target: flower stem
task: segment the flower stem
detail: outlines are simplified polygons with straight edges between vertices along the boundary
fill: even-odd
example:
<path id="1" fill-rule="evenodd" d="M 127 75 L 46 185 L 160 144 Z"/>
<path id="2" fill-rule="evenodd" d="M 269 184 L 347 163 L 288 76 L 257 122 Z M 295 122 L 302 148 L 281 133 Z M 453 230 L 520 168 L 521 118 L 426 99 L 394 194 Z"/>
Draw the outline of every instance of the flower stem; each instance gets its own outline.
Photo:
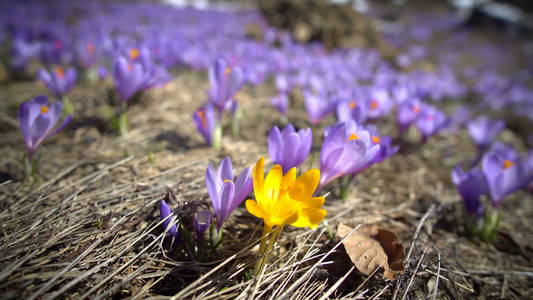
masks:
<path id="1" fill-rule="evenodd" d="M 68 116 L 70 114 L 72 117 L 73 113 L 73 107 L 71 102 L 68 96 L 64 95 L 63 95 L 61 99 L 62 105 L 63 108 L 62 113 L 64 117 Z"/>
<path id="2" fill-rule="evenodd" d="M 275 230 L 272 233 L 266 251 L 260 254 L 266 253 L 266 255 L 258 261 L 254 270 L 254 274 L 256 274 L 256 276 L 262 272 L 266 265 L 269 260 L 270 256 L 271 256 L 273 247 L 277 240 L 283 228 L 283 226 L 277 226 Z M 264 239 L 266 242 L 266 238 Z M 266 237 L 265 235 L 263 236 Z M 259 264 L 259 269 L 258 267 Z"/>
<path id="3" fill-rule="evenodd" d="M 272 229 L 272 227 L 265 224 L 259 249 L 259 257 L 260 257 L 256 263 L 254 270 L 254 274 L 257 275 L 260 268 L 261 268 L 262 262 L 264 257 L 262 257 L 265 252 L 265 249 L 267 240 L 267 236 L 270 232 Z"/>

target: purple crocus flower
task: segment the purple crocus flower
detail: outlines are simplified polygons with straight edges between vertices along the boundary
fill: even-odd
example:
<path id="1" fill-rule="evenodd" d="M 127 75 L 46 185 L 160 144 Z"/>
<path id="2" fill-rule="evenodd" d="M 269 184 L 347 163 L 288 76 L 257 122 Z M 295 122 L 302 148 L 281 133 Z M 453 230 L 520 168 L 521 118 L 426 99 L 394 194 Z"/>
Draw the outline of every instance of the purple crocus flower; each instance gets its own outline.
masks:
<path id="1" fill-rule="evenodd" d="M 284 74 L 276 74 L 274 80 L 275 80 L 275 84 L 278 92 L 284 94 L 289 93 L 292 87 L 291 86 L 288 76 Z"/>
<path id="2" fill-rule="evenodd" d="M 165 201 L 166 200 L 162 200 L 160 204 L 160 217 L 163 222 L 163 226 L 166 231 L 168 229 L 168 233 L 170 237 L 174 237 L 177 232 L 177 225 L 175 224 L 170 228 L 167 227 L 170 223 L 171 219 L 171 217 L 169 217 L 172 213 L 171 209 Z"/>
<path id="3" fill-rule="evenodd" d="M 251 172 L 250 167 L 245 168 L 234 183 L 234 175 L 230 157 L 225 157 L 222 161 L 217 172 L 209 162 L 206 173 L 206 184 L 209 196 L 210 196 L 217 221 L 217 231 L 220 232 L 222 225 L 234 209 L 243 201 L 253 188 L 253 180 L 250 176 Z"/>
<path id="4" fill-rule="evenodd" d="M 311 150 L 312 142 L 312 132 L 310 128 L 305 129 L 301 129 L 296 132 L 294 127 L 292 124 L 288 124 L 281 132 L 277 126 L 274 126 L 271 130 L 268 139 L 268 145 L 269 153 L 273 163 L 281 165 L 284 174 L 293 167 L 298 167 L 306 158 Z"/>
<path id="5" fill-rule="evenodd" d="M 225 61 L 220 58 L 209 70 L 209 77 L 212 88 L 208 92 L 210 102 L 221 112 L 227 102 L 231 100 L 236 93 L 243 87 L 246 81 L 243 69 L 237 66 L 233 67 L 229 67 Z"/>
<path id="6" fill-rule="evenodd" d="M 104 65 L 100 65 L 98 68 L 98 77 L 103 80 L 103 79 L 107 78 L 108 74 L 108 71 L 106 66 Z"/>
<path id="7" fill-rule="evenodd" d="M 396 112 L 397 121 L 399 129 L 399 133 L 400 135 L 412 125 L 417 119 L 419 115 L 420 111 L 420 100 L 416 99 L 412 99 L 414 100 L 404 102 L 400 104 Z"/>
<path id="8" fill-rule="evenodd" d="M 373 145 L 369 132 L 361 128 L 354 122 L 339 122 L 330 129 L 326 131 L 326 136 L 322 146 L 321 152 L 320 165 L 321 176 L 317 191 L 321 189 L 330 182 L 335 179 L 344 175 L 354 173 L 368 165 L 374 158 L 380 148 L 380 144 Z"/>
<path id="9" fill-rule="evenodd" d="M 489 189 L 493 207 L 497 208 L 503 199 L 512 193 L 524 187 L 531 178 L 531 171 L 528 164 L 520 159 L 516 154 L 512 148 L 503 149 L 501 148 L 494 149 L 496 150 L 491 149 L 482 157 L 482 167 L 488 182 Z"/>
<path id="10" fill-rule="evenodd" d="M 350 121 L 354 121 L 359 124 L 363 124 L 366 122 L 368 109 L 366 101 L 361 101 L 357 102 L 353 100 L 349 101 L 339 101 L 336 108 L 337 110 L 337 117 L 339 121 L 344 122 Z"/>
<path id="11" fill-rule="evenodd" d="M 485 150 L 499 133 L 505 128 L 505 122 L 500 119 L 496 120 L 492 120 L 485 116 L 480 116 L 468 122 L 466 126 L 471 137 L 475 144 L 477 145 L 481 152 Z"/>
<path id="12" fill-rule="evenodd" d="M 67 116 L 61 125 L 54 130 L 55 126 L 59 120 L 62 113 L 62 103 L 58 101 L 55 102 L 51 105 L 49 105 L 47 97 L 42 94 L 27 102 L 22 103 L 18 112 L 18 118 L 23 136 L 28 149 L 28 155 L 29 161 L 32 161 L 33 154 L 38 145 L 44 140 L 58 132 L 66 126 L 71 121 L 71 115 Z"/>
<path id="13" fill-rule="evenodd" d="M 205 232 L 209 227 L 210 226 L 213 215 L 210 211 L 206 210 L 196 212 L 193 224 L 196 231 L 197 237 L 197 246 L 200 248 L 203 242 Z"/>
<path id="14" fill-rule="evenodd" d="M 430 105 L 422 105 L 420 115 L 416 123 L 417 127 L 421 133 L 423 138 L 424 142 L 430 137 L 436 134 L 445 127 L 449 124 L 449 120 L 443 112 L 434 107 Z"/>
<path id="15" fill-rule="evenodd" d="M 209 146 L 213 145 L 214 132 L 215 128 L 215 114 L 213 106 L 209 102 L 203 107 L 199 108 L 193 115 L 194 124 L 196 128 L 202 135 L 205 138 L 206 142 Z"/>
<path id="16" fill-rule="evenodd" d="M 118 57 L 113 63 L 112 74 L 114 81 L 115 86 L 120 97 L 122 101 L 126 102 L 137 92 L 144 88 L 145 82 L 146 80 L 145 71 L 142 64 L 137 62 L 130 63 L 123 57 Z"/>
<path id="17" fill-rule="evenodd" d="M 394 105 L 394 104 L 389 94 L 388 90 L 381 88 L 375 88 L 370 91 L 370 99 L 369 97 L 367 116 L 369 120 L 374 120 L 382 118 L 386 116 L 390 112 Z"/>
<path id="18" fill-rule="evenodd" d="M 372 164 L 379 163 L 390 157 L 395 154 L 399 151 L 400 145 L 392 146 L 392 136 L 380 136 L 377 126 L 369 124 L 364 127 L 371 135 L 371 139 L 374 145 L 381 145 L 379 150 L 374 157 L 370 165 Z"/>
<path id="19" fill-rule="evenodd" d="M 480 198 L 480 196 L 486 193 L 488 189 L 487 180 L 484 173 L 477 167 L 466 172 L 462 170 L 461 166 L 457 165 L 452 171 L 452 179 L 462 197 L 468 215 L 476 214 L 477 220 L 482 219 L 484 210 Z"/>
<path id="20" fill-rule="evenodd" d="M 163 226 L 165 230 L 168 230 L 169 238 L 172 242 L 172 247 L 175 248 L 178 246 L 179 242 L 179 232 L 176 224 L 169 228 L 168 227 L 170 223 L 172 217 L 171 216 L 172 212 L 170 208 L 167 203 L 163 200 L 162 199 L 160 206 L 160 218 L 163 222 Z"/>
<path id="21" fill-rule="evenodd" d="M 324 93 L 320 93 L 320 95 L 317 95 L 312 92 L 308 90 L 304 90 L 303 95 L 304 93 L 304 100 L 306 109 L 310 119 L 310 122 L 314 125 L 318 124 L 324 117 L 333 112 L 336 107 L 336 103 L 330 101 Z"/>
<path id="22" fill-rule="evenodd" d="M 289 103 L 288 98 L 286 94 L 281 92 L 276 96 L 271 98 L 270 101 L 273 106 L 283 115 L 285 116 L 286 115 Z"/>
<path id="23" fill-rule="evenodd" d="M 49 91 L 55 95 L 59 100 L 65 94 L 69 92 L 72 88 L 77 78 L 77 74 L 76 70 L 72 68 L 65 71 L 61 66 L 56 66 L 51 73 L 44 69 L 39 69 L 37 73 L 37 77 L 45 84 Z"/>

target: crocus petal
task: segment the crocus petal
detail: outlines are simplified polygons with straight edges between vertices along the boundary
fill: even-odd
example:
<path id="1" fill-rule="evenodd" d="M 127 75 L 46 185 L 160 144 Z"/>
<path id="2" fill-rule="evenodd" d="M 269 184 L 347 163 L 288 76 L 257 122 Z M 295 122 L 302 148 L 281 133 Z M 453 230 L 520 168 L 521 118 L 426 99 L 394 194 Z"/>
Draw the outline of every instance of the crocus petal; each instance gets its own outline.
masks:
<path id="1" fill-rule="evenodd" d="M 233 181 L 228 181 L 223 184 L 220 192 L 218 197 L 221 201 L 221 209 L 215 212 L 217 219 L 217 230 L 220 231 L 220 228 L 231 212 L 230 208 L 231 202 L 234 198 L 235 192 L 235 187 Z"/>
<path id="2" fill-rule="evenodd" d="M 230 158 L 227 155 L 221 162 L 218 169 L 217 173 L 217 177 L 223 182 L 225 180 L 232 180 L 234 179 L 234 175 L 232 165 Z"/>
<path id="3" fill-rule="evenodd" d="M 311 169 L 296 179 L 290 191 L 289 190 L 289 195 L 294 199 L 307 199 L 311 197 L 315 191 L 318 185 L 320 178 L 320 171 L 317 169 Z"/>
<path id="4" fill-rule="evenodd" d="M 309 227 L 313 229 L 317 229 L 319 223 L 326 217 L 327 213 L 326 209 L 312 208 L 311 209 L 307 209 L 300 212 L 296 221 L 290 224 L 293 226 L 298 227 Z"/>
<path id="5" fill-rule="evenodd" d="M 253 215 L 259 218 L 264 218 L 268 215 L 264 210 L 259 207 L 256 201 L 252 200 L 246 200 L 245 204 L 248 211 Z"/>
<path id="6" fill-rule="evenodd" d="M 256 199 L 263 199 L 264 197 L 264 192 L 263 194 L 264 188 L 264 157 L 261 157 L 256 164 L 254 168 L 253 183 L 254 193 L 256 197 Z"/>
<path id="7" fill-rule="evenodd" d="M 208 192 L 209 195 L 213 205 L 215 212 L 220 210 L 221 202 L 220 204 L 220 199 L 218 199 L 218 191 L 222 184 L 217 177 L 216 174 L 214 167 L 209 163 L 206 172 L 206 184 Z"/>
<path id="8" fill-rule="evenodd" d="M 283 163 L 282 168 L 285 172 L 290 168 L 298 166 L 301 162 L 298 161 L 298 157 L 301 144 L 300 136 L 296 133 L 289 133 L 284 139 Z"/>

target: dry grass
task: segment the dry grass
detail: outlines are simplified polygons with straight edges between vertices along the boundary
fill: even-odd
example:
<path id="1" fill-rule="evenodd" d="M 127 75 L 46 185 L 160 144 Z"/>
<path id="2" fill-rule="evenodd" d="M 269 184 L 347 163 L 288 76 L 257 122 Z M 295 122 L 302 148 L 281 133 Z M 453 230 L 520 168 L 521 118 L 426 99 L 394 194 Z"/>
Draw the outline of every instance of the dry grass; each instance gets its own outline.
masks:
<path id="1" fill-rule="evenodd" d="M 502 230 L 494 246 L 465 238 L 462 226 L 460 198 L 449 180 L 449 171 L 458 160 L 474 155 L 474 149 L 464 133 L 447 133 L 430 140 L 428 144 L 411 148 L 359 175 L 352 193 L 346 202 L 336 199 L 336 186 L 327 197 L 327 228 L 324 223 L 316 230 L 286 228 L 264 273 L 250 279 L 245 275 L 253 267 L 262 223 L 239 206 L 225 226 L 227 239 L 208 262 L 198 262 L 188 256 L 169 249 L 159 217 L 158 204 L 166 198 L 186 227 L 198 207 L 209 208 L 204 178 L 207 162 L 218 163 L 226 155 L 230 155 L 237 171 L 254 164 L 259 157 L 267 154 L 266 131 L 277 122 L 277 116 L 267 102 L 273 85 L 246 89 L 238 96 L 247 114 L 241 140 L 225 136 L 221 152 L 204 147 L 201 138 L 194 130 L 190 117 L 207 86 L 201 74 L 179 73 L 175 81 L 163 89 L 149 94 L 129 111 L 132 132 L 124 137 L 116 137 L 105 124 L 99 130 L 89 124 L 72 128 L 45 142 L 38 151 L 44 154 L 40 171 L 43 180 L 38 187 L 21 181 L 22 170 L 19 164 L 24 148 L 19 132 L 4 126 L 1 171 L 9 179 L 0 185 L 0 219 L 3 235 L 0 239 L 0 291 L 5 299 L 100 299 L 104 298 L 243 299 L 429 299 L 494 298 L 523 299 L 531 296 L 533 271 L 532 261 L 531 196 L 520 193 L 505 202 Z M 396 232 L 407 251 L 406 272 L 393 282 L 384 279 L 379 271 L 367 277 L 355 270 L 338 238 L 327 236 L 339 221 L 353 226 L 375 224 Z M 74 98 L 95 100 L 74 102 L 82 120 L 98 119 L 96 108 L 102 101 L 103 90 L 82 86 L 74 91 Z M 15 99 L 19 102 L 44 91 L 32 83 L 15 83 L 9 89 L 0 92 L 4 105 Z M 297 124 L 305 124 L 305 115 L 296 110 L 290 117 Z M 393 121 L 380 124 L 385 132 L 393 133 Z M 522 142 L 508 131 L 503 137 L 517 144 Z M 6 125 L 15 120 L 7 117 Z"/>

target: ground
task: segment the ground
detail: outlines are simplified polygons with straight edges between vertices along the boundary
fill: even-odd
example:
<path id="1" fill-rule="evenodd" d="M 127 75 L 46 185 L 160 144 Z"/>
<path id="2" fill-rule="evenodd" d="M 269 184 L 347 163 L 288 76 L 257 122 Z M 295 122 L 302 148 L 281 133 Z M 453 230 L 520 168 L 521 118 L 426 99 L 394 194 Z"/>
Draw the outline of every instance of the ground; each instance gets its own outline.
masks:
<path id="1" fill-rule="evenodd" d="M 450 170 L 462 159 L 475 156 L 476 149 L 465 131 L 447 131 L 420 145 L 417 132 L 410 131 L 400 153 L 358 175 L 349 197 L 344 201 L 339 199 L 337 185 L 328 186 L 325 207 L 329 214 L 317 229 L 286 228 L 263 277 L 249 279 L 246 274 L 253 267 L 258 240 L 262 231 L 262 222 L 247 212 L 244 205 L 239 206 L 225 225 L 226 239 L 209 261 L 199 263 L 187 255 L 169 250 L 159 218 L 159 204 L 164 198 L 190 229 L 193 213 L 198 207 L 211 208 L 204 181 L 207 163 L 218 164 L 224 156 L 230 156 L 237 173 L 265 155 L 268 170 L 272 165 L 268 157 L 267 136 L 272 125 L 281 126 L 278 112 L 268 103 L 275 89 L 271 81 L 256 87 L 247 86 L 236 96 L 245 114 L 239 137 L 232 137 L 229 131 L 225 132 L 221 151 L 208 148 L 192 122 L 192 114 L 205 99 L 209 83 L 205 73 L 181 69 L 174 71 L 174 80 L 164 87 L 150 91 L 128 108 L 131 131 L 127 136 L 118 136 L 100 115 L 99 108 L 107 99 L 107 89 L 113 82 L 76 85 L 71 95 L 76 118 L 66 129 L 42 144 L 37 151 L 41 156 L 39 184 L 24 182 L 21 162 L 26 151 L 15 116 L 19 104 L 47 91 L 37 80 L 5 81 L 0 89 L 0 179 L 0 220 L 3 235 L 0 239 L 0 289 L 5 299 L 66 298 L 165 298 L 174 295 L 176 299 L 203 298 L 307 299 L 352 298 L 421 299 L 425 298 L 454 299 L 477 298 L 527 299 L 533 296 L 533 261 L 532 196 L 521 191 L 508 198 L 502 205 L 503 222 L 493 245 L 466 236 L 463 222 L 462 201 L 450 178 Z M 378 225 L 396 233 L 406 252 L 405 271 L 395 282 L 384 279 L 381 270 L 367 277 L 354 269 L 335 231 L 338 223 L 354 226 Z M 296 95 L 288 118 L 298 128 L 310 126 L 301 98 Z M 332 116 L 315 128 L 313 151 L 319 155 L 322 129 L 336 122 Z M 524 139 L 507 128 L 500 139 L 526 149 Z M 379 123 L 383 134 L 397 135 L 394 117 Z M 318 167 L 318 159 L 310 157 L 302 165 Z"/>

